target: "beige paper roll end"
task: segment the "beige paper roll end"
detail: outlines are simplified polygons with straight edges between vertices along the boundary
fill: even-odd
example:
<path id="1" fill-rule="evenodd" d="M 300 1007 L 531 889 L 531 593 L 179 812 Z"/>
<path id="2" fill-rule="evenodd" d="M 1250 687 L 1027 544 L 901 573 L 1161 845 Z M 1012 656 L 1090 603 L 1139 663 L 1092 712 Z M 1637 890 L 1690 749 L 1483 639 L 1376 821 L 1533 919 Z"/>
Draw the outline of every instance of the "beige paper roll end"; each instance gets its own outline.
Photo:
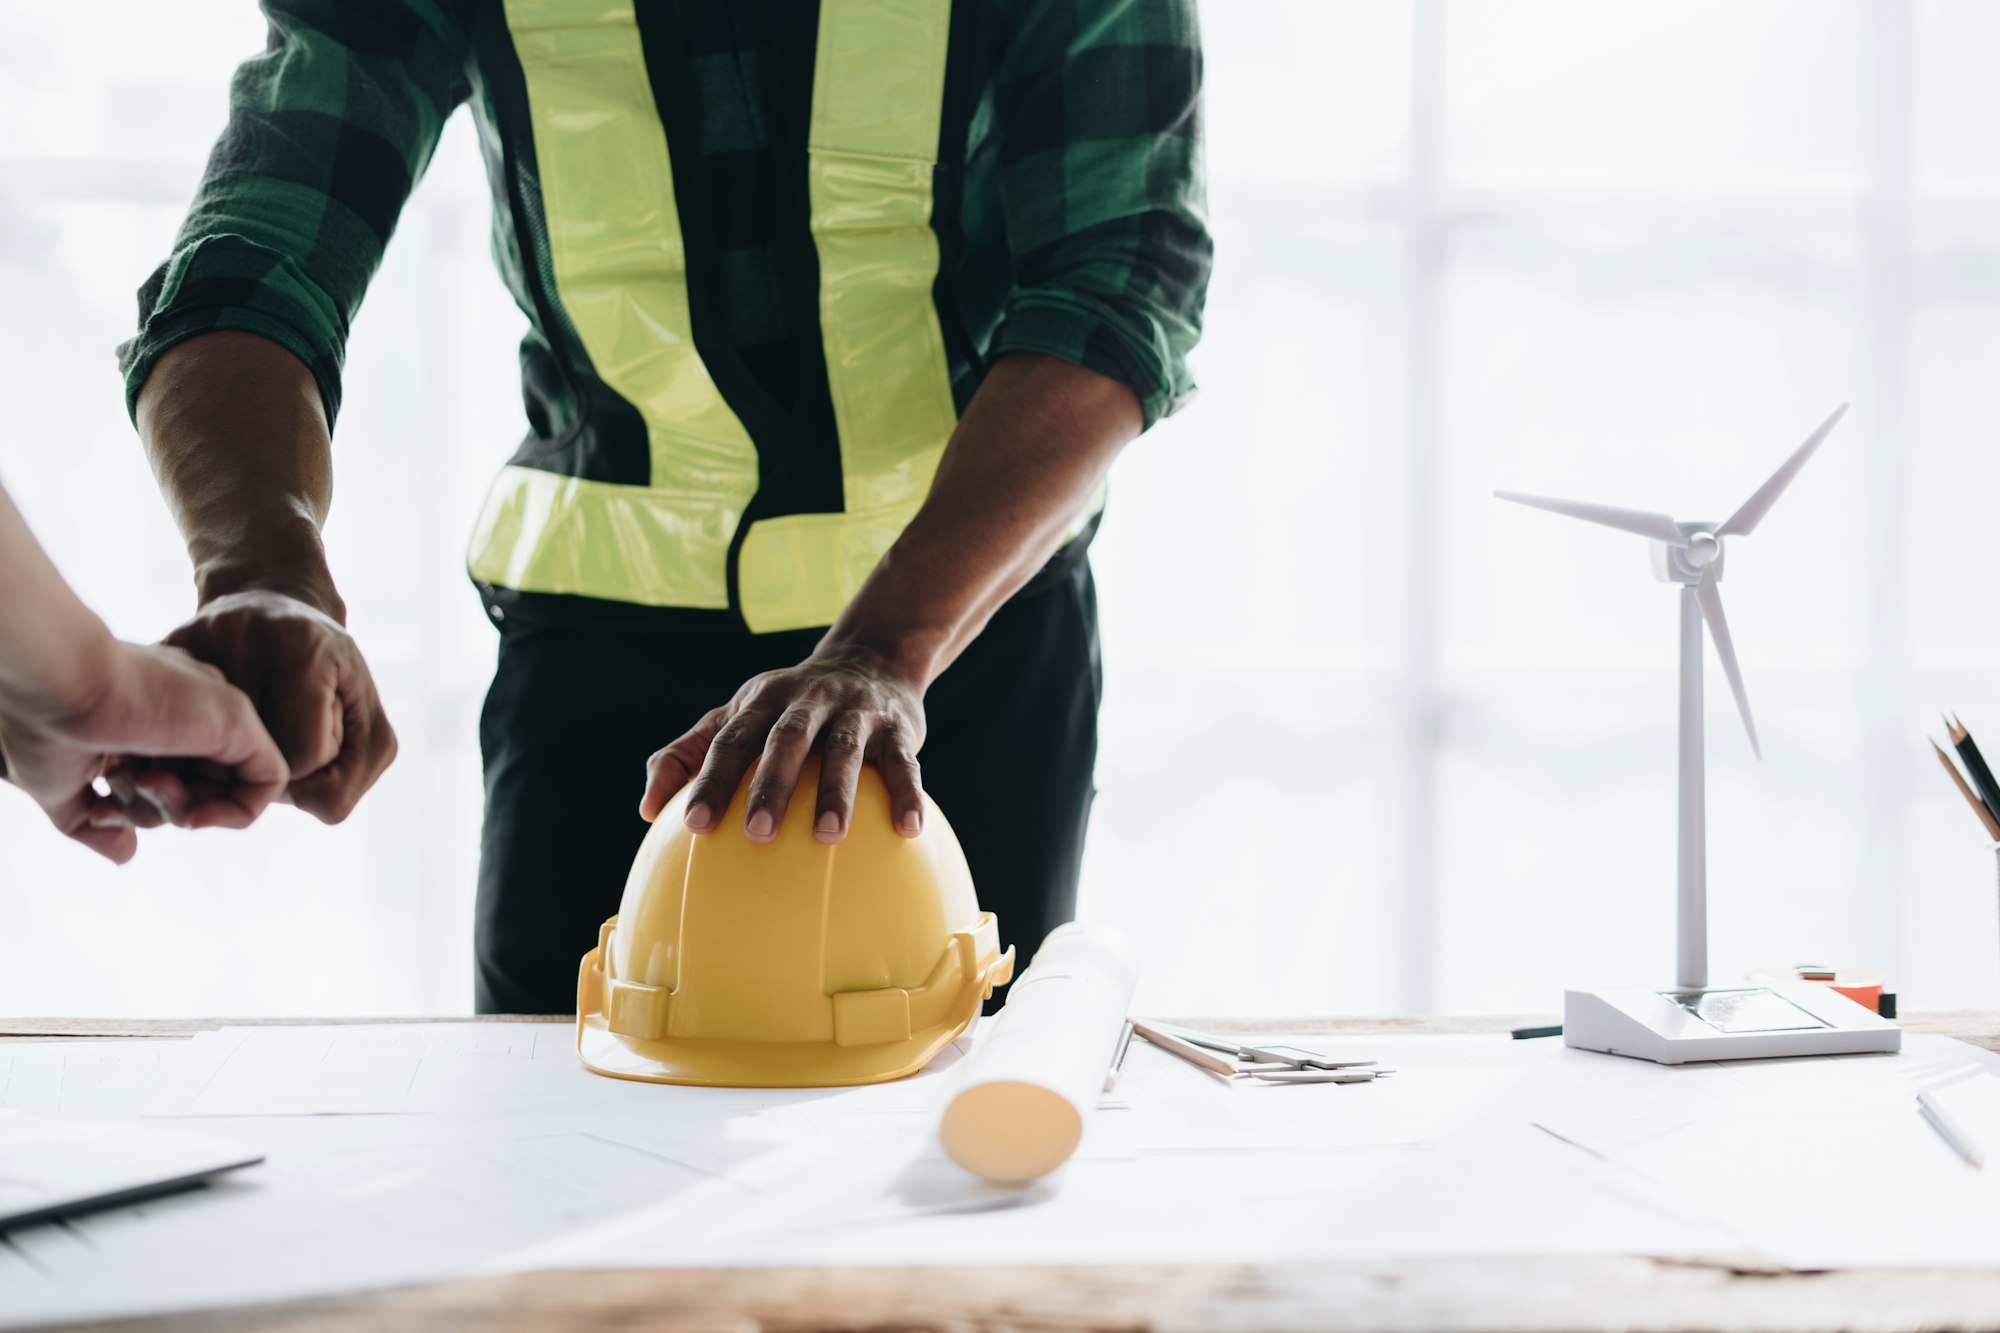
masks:
<path id="1" fill-rule="evenodd" d="M 996 1183 L 1016 1183 L 1034 1180 L 1061 1166 L 1073 1154 L 1082 1136 L 1083 1120 L 1079 1108 L 1053 1089 L 1025 1081 L 1005 1079 L 978 1084 L 957 1094 L 947 1106 L 940 1124 L 940 1141 L 951 1158 L 968 1171 Z"/>

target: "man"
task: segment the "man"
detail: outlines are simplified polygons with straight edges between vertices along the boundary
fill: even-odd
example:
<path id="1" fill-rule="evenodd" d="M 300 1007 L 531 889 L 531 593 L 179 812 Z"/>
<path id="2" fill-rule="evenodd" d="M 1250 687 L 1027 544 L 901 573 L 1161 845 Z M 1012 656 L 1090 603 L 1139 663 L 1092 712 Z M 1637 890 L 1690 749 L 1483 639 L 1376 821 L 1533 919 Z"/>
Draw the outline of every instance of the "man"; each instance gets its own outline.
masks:
<path id="1" fill-rule="evenodd" d="M 194 557 L 201 610 L 173 638 L 256 696 L 296 775 L 289 797 L 326 820 L 340 820 L 393 757 L 394 742 L 320 549 L 345 333 L 403 202 L 454 106 L 471 102 L 495 193 L 494 250 L 530 328 L 520 358 L 530 435 L 495 483 L 472 541 L 470 571 L 503 638 L 481 726 L 487 793 L 477 920 L 478 1008 L 549 1013 L 571 1007 L 576 961 L 611 911 L 643 827 L 627 788 L 645 761 L 644 819 L 689 781 L 688 824 L 712 830 L 754 764 L 742 836 L 768 840 L 793 799 L 809 802 L 819 838 L 842 839 L 860 764 L 881 770 L 900 830 L 918 828 L 920 780 L 958 830 L 983 900 L 1025 956 L 1072 910 L 1090 796 L 1099 683 L 1094 595 L 1085 554 L 1109 464 L 1123 445 L 1183 400 L 1209 265 L 1198 137 L 1200 58 L 1191 0 L 689 0 L 266 0 L 272 42 L 236 76 L 231 117 L 173 255 L 141 290 L 141 330 L 121 353 L 136 422 Z M 823 753 L 819 790 L 792 792 L 805 754 Z"/>
<path id="2" fill-rule="evenodd" d="M 68 587 L 35 539 L 4 488 L 0 486 L 0 775 L 35 798 L 57 830 L 116 863 L 128 862 L 137 850 L 135 829 L 170 821 L 184 827 L 246 827 L 283 791 L 288 775 L 281 756 L 246 696 L 215 670 L 170 647 L 151 647 L 119 642 Z"/>

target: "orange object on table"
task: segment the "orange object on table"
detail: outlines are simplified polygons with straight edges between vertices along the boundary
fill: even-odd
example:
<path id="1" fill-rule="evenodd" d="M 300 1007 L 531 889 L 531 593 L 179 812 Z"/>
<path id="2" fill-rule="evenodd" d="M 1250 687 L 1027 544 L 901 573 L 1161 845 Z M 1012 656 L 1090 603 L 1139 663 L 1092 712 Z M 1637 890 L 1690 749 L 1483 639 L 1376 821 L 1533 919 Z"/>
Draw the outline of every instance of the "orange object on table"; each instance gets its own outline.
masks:
<path id="1" fill-rule="evenodd" d="M 1748 975 L 1751 981 L 1763 983 L 1810 981 L 1822 983 L 1872 1012 L 1879 1013 L 1886 982 L 1881 971 L 1870 968 L 1836 968 L 1806 963 L 1789 967 L 1753 968 Z"/>

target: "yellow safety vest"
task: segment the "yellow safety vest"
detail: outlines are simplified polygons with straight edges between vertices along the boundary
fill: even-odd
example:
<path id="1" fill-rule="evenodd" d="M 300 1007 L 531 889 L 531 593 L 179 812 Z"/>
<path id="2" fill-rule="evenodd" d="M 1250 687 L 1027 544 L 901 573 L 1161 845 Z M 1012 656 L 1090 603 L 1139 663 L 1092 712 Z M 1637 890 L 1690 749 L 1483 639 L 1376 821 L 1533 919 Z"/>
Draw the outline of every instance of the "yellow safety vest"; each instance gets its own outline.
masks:
<path id="1" fill-rule="evenodd" d="M 572 594 L 646 606 L 728 610 L 731 545 L 759 483 L 758 452 L 697 352 L 689 316 L 688 271 L 665 132 L 654 104 L 632 0 L 505 0 L 505 16 L 525 81 L 556 292 L 599 377 L 643 416 L 651 457 L 647 484 L 619 484 L 510 465 L 495 480 L 472 538 L 468 564 L 476 581 L 528 593 Z M 756 633 L 825 625 L 834 620 L 923 502 L 957 416 L 933 293 L 940 253 L 930 222 L 949 32 L 949 0 L 820 0 L 809 140 L 810 227 L 820 266 L 819 314 L 842 466 L 843 510 L 764 517 L 751 524 L 735 556 L 738 602 L 743 621 Z"/>

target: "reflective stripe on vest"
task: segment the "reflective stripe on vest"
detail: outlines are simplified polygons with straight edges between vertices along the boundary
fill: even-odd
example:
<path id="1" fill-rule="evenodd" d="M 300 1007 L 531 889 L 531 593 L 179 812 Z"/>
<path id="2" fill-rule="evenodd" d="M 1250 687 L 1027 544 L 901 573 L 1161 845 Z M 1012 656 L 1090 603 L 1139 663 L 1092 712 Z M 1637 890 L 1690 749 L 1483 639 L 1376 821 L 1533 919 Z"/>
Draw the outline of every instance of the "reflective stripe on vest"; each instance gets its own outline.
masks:
<path id="1" fill-rule="evenodd" d="M 524 73 L 554 274 L 560 299 L 599 377 L 638 410 L 648 429 L 650 486 L 622 486 L 509 466 L 494 484 L 474 536 L 470 564 L 475 578 L 525 591 L 573 593 L 628 602 L 702 608 L 727 608 L 726 555 L 758 477 L 756 448 L 714 384 L 692 340 L 685 256 L 664 129 L 657 117 L 631 0 L 505 0 L 506 18 Z"/>
<path id="2" fill-rule="evenodd" d="M 940 258 L 930 219 L 948 40 L 949 4 L 941 0 L 821 0 L 808 159 L 811 225 L 820 268 L 820 320 L 842 464 L 844 513 L 779 516 L 753 524 L 740 554 L 739 579 L 744 615 L 754 631 L 826 624 L 843 608 L 921 505 L 957 418 L 944 344 L 931 294 Z"/>
<path id="3" fill-rule="evenodd" d="M 665 135 L 653 98 L 631 0 L 505 0 L 506 17 L 525 78 L 558 295 L 600 377 L 638 410 L 649 430 L 651 485 L 618 485 L 510 466 L 496 480 L 474 534 L 469 563 L 475 579 L 523 591 L 573 594 L 656 606 L 727 608 L 727 551 L 758 482 L 757 451 L 714 384 L 691 337 L 686 266 Z M 752 524 L 739 554 L 739 604 L 753 632 L 822 626 L 834 620 L 922 503 L 957 418 L 932 292 L 940 257 L 929 223 L 948 40 L 949 0 L 821 0 L 809 147 L 810 223 L 821 266 L 820 315 L 842 463 L 845 512 L 778 516 Z"/>

